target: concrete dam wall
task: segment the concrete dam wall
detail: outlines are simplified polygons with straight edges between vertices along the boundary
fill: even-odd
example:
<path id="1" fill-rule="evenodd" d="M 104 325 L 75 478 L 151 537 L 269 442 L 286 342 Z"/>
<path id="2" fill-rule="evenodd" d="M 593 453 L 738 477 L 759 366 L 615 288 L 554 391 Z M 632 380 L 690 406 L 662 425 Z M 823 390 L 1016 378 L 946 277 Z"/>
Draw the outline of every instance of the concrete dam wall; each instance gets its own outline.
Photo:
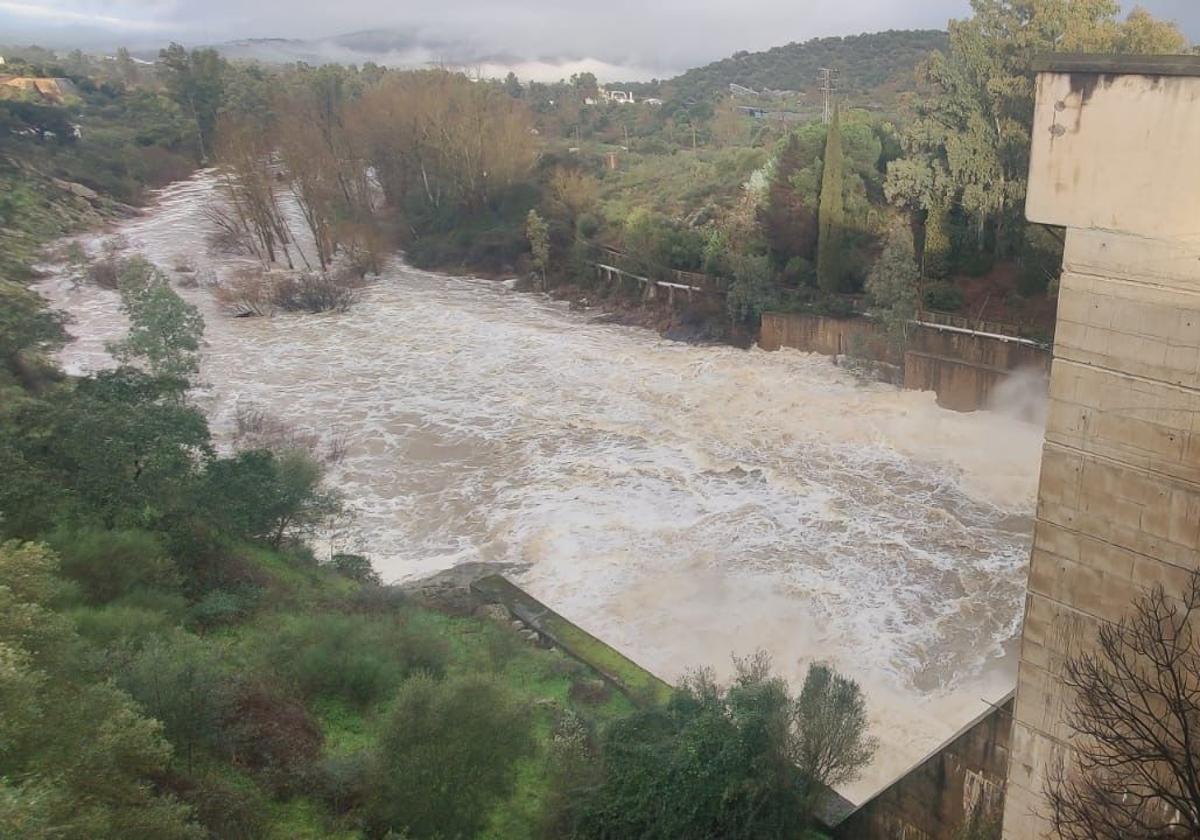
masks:
<path id="1" fill-rule="evenodd" d="M 887 338 L 881 324 L 866 317 L 839 318 L 801 313 L 764 313 L 759 343 L 764 349 L 771 350 L 787 347 L 834 356 L 849 355 L 894 366 L 903 372 L 897 379 L 906 389 L 935 391 L 939 406 L 960 411 L 973 411 L 987 407 L 997 389 L 1016 372 L 1030 372 L 1039 377 L 1049 376 L 1051 352 L 1027 339 L 931 323 L 912 324 L 908 344 L 903 354 Z"/>

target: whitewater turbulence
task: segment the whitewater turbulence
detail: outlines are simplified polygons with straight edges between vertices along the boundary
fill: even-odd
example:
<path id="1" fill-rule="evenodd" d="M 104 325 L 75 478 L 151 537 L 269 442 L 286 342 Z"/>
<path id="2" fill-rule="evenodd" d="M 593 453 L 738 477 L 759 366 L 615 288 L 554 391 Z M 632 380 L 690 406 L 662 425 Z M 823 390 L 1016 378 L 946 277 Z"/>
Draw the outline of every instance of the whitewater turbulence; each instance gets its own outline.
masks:
<path id="1" fill-rule="evenodd" d="M 959 414 L 936 408 L 932 395 L 859 382 L 817 355 L 684 345 L 661 340 L 649 331 L 590 322 L 588 316 L 496 283 L 416 271 L 396 262 L 349 313 L 232 319 L 217 312 L 206 289 L 181 289 L 208 321 L 200 401 L 220 431 L 229 431 L 239 401 L 250 401 L 302 427 L 342 434 L 350 449 L 331 477 L 353 502 L 357 519 L 331 539 L 338 549 L 366 552 L 385 579 L 403 580 L 478 559 L 511 563 L 513 579 L 544 601 L 668 680 L 703 664 L 727 675 L 731 656 L 766 648 L 783 674 L 797 682 L 813 659 L 826 659 L 864 684 L 881 748 L 877 762 L 846 795 L 858 800 L 904 769 L 1013 685 L 1006 648 L 1018 633 L 1042 430 L 996 413 Z M 212 193 L 212 179 L 204 174 L 165 190 L 156 208 L 118 231 L 165 269 L 186 257 L 203 270 L 223 272 L 230 266 L 207 254 L 203 206 Z M 73 371 L 110 365 L 102 345 L 124 330 L 114 293 L 72 284 L 61 274 L 44 282 L 42 291 L 74 317 L 62 362 Z"/>

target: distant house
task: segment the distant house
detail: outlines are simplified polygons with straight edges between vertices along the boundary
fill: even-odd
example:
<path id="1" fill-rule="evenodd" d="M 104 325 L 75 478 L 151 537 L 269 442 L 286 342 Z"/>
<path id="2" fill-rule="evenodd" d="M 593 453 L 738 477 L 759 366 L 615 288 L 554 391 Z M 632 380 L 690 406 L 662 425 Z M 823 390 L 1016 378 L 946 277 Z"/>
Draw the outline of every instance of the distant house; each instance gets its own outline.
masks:
<path id="1" fill-rule="evenodd" d="M 612 90 L 602 89 L 601 92 L 605 99 L 610 102 L 614 102 L 622 104 L 635 104 L 635 97 L 633 93 L 629 91 Z"/>

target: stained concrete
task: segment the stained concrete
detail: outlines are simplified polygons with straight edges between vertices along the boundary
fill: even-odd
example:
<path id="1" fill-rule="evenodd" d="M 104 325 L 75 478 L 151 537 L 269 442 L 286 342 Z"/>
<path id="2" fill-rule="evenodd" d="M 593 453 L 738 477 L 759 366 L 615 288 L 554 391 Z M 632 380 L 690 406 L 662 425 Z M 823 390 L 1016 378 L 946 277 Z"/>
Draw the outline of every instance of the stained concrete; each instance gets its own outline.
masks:
<path id="1" fill-rule="evenodd" d="M 907 346 L 903 354 L 889 341 L 881 323 L 864 317 L 838 318 L 800 313 L 764 313 L 758 345 L 769 350 L 788 347 L 835 356 L 847 355 L 896 366 L 903 370 L 899 381 L 908 390 L 933 391 L 940 406 L 959 411 L 974 411 L 988 407 L 996 390 L 1016 372 L 1041 378 L 1049 373 L 1050 353 L 1043 347 L 1021 338 L 933 324 L 910 324 Z"/>
<path id="2" fill-rule="evenodd" d="M 1063 685 L 1064 662 L 1095 644 L 1098 628 L 1127 614 L 1133 601 L 1157 583 L 1178 594 L 1200 562 L 1200 165 L 1200 61 L 1177 63 L 1190 73 L 1157 74 L 1149 65 L 1089 70 L 1080 62 L 1039 74 L 1027 216 L 1032 220 L 1067 227 L 1046 434 L 1019 668 L 1004 827 L 1006 840 L 1047 837 L 1050 830 L 1043 793 L 1048 769 L 1069 756 L 1071 692 Z"/>

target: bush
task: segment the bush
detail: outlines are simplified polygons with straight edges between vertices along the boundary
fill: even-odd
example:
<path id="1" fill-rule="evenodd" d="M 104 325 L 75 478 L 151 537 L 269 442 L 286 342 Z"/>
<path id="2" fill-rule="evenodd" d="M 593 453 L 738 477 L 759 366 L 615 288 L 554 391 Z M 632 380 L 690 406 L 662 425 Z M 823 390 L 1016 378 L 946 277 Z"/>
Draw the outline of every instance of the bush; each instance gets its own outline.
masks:
<path id="1" fill-rule="evenodd" d="M 191 788 L 180 792 L 181 798 L 191 806 L 195 817 L 208 831 L 210 837 L 222 840 L 256 840 L 264 836 L 266 827 L 265 815 L 269 812 L 269 804 L 257 789 L 250 785 L 236 786 L 216 776 L 202 776 Z"/>
<path id="2" fill-rule="evenodd" d="M 262 591 L 254 587 L 244 587 L 237 590 L 215 589 L 208 592 L 189 611 L 190 624 L 201 630 L 208 630 L 242 621 L 251 614 L 261 599 Z"/>
<path id="3" fill-rule="evenodd" d="M 278 687 L 261 680 L 242 680 L 232 687 L 222 710 L 222 747 L 232 761 L 253 771 L 277 796 L 304 790 L 311 777 L 311 770 L 321 750 L 322 734 L 317 723 L 299 701 L 284 694 Z"/>
<path id="4" fill-rule="evenodd" d="M 959 311 L 963 305 L 963 296 L 961 290 L 949 283 L 938 283 L 927 288 L 924 293 L 924 303 L 926 308 L 936 311 L 955 312 Z"/>
<path id="5" fill-rule="evenodd" d="M 222 709 L 226 700 L 227 670 L 215 651 L 198 638 L 186 633 L 178 632 L 170 635 L 151 639 L 118 674 L 118 682 L 140 703 L 147 713 L 163 724 L 164 733 L 175 748 L 175 758 L 182 760 L 190 773 L 200 749 L 220 746 Z"/>
<path id="6" fill-rule="evenodd" d="M 993 253 L 989 250 L 974 248 L 968 248 L 959 254 L 957 262 L 960 272 L 971 277 L 980 277 L 990 272 L 994 266 L 995 262 Z"/>
<path id="7" fill-rule="evenodd" d="M 339 698 L 361 706 L 368 706 L 388 696 L 411 674 L 421 672 L 441 675 L 449 655 L 445 642 L 432 632 L 413 628 L 405 615 L 381 616 L 326 613 L 306 616 L 286 616 L 269 623 L 268 637 L 257 640 L 269 665 L 279 674 L 292 681 L 305 696 Z"/>
<path id="8" fill-rule="evenodd" d="M 79 608 L 70 613 L 77 631 L 82 637 L 105 647 L 127 642 L 138 643 L 167 631 L 175 624 L 172 618 L 164 613 L 144 608 L 117 604 L 109 604 L 99 608 Z"/>
<path id="9" fill-rule="evenodd" d="M 601 218 L 594 213 L 588 212 L 580 214 L 576 222 L 576 229 L 578 234 L 586 239 L 590 239 L 598 233 L 601 227 Z"/>
<path id="10" fill-rule="evenodd" d="M 273 294 L 274 303 L 283 310 L 316 313 L 328 311 L 345 312 L 357 301 L 363 284 L 362 277 L 352 271 L 333 272 L 304 272 L 282 276 L 274 285 Z"/>
<path id="11" fill-rule="evenodd" d="M 257 270 L 242 270 L 234 273 L 213 287 L 213 295 L 219 306 L 227 313 L 238 317 L 270 315 L 274 307 L 273 284 L 268 276 Z"/>
<path id="12" fill-rule="evenodd" d="M 389 831 L 406 832 L 414 838 L 439 837 L 473 837 L 484 827 L 491 807 L 510 793 L 515 783 L 514 764 L 535 749 L 530 714 L 502 684 L 491 678 L 473 675 L 438 682 L 423 674 L 406 681 L 384 723 L 371 776 L 368 811 L 370 825 L 379 835 Z"/>
<path id="13" fill-rule="evenodd" d="M 120 250 L 128 244 L 119 239 L 108 239 L 102 246 L 101 255 L 90 263 L 86 269 L 85 275 L 88 282 L 101 288 L 114 291 L 118 289 L 125 261 L 120 257 Z"/>
<path id="14" fill-rule="evenodd" d="M 156 536 L 148 532 L 139 530 L 60 529 L 52 534 L 49 541 L 62 558 L 62 574 L 79 583 L 88 603 L 103 604 L 139 589 L 177 590 L 182 579 Z"/>
<path id="15" fill-rule="evenodd" d="M 381 578 L 372 566 L 369 558 L 360 555 L 339 553 L 332 556 L 329 564 L 338 574 L 360 583 L 378 586 L 381 582 Z"/>
<path id="16" fill-rule="evenodd" d="M 719 688 L 708 671 L 688 677 L 666 706 L 645 708 L 613 723 L 604 733 L 601 754 L 603 775 L 600 784 L 587 784 L 576 792 L 576 838 L 642 837 L 668 839 L 687 837 L 757 838 L 801 836 L 818 802 L 815 795 L 825 786 L 851 781 L 872 756 L 875 742 L 866 737 L 865 709 L 857 685 L 822 666 L 812 666 L 800 696 L 792 697 L 784 680 L 770 676 L 770 660 L 762 654 L 737 662 L 738 675 L 731 687 Z"/>
<path id="17" fill-rule="evenodd" d="M 337 814 L 344 814 L 361 806 L 366 800 L 369 789 L 370 757 L 366 752 L 361 751 L 345 755 L 329 755 L 318 764 L 315 785 L 317 795 Z"/>

